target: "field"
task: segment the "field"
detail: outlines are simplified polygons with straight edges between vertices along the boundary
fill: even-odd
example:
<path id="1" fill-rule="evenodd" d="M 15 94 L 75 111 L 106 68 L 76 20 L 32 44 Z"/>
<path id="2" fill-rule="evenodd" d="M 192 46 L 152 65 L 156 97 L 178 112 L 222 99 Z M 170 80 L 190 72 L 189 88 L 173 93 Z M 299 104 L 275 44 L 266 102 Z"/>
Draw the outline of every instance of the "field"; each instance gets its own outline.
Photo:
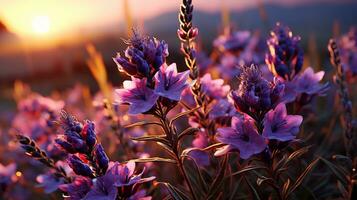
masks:
<path id="1" fill-rule="evenodd" d="M 221 3 L 188 0 L 165 2 L 149 7 L 149 1 L 108 1 L 106 7 L 94 1 L 83 7 L 81 3 L 58 4 L 57 10 L 48 2 L 37 0 L 31 5 L 43 5 L 48 15 L 34 15 L 29 28 L 20 21 L 38 9 L 23 2 L 22 11 L 7 12 L 15 3 L 3 2 L 5 20 L 0 22 L 0 168 L 0 199 L 136 200 L 163 199 L 185 200 L 248 199 L 357 199 L 357 107 L 356 83 L 357 71 L 357 3 L 350 1 L 264 1 L 246 2 L 238 9 L 236 1 L 226 0 Z M 110 18 L 118 13 L 111 6 L 121 3 L 122 18 L 119 22 Z M 72 18 L 65 9 L 77 9 L 78 15 Z M 91 13 L 97 7 L 108 12 Z M 11 21 L 11 17 L 19 18 L 18 22 Z M 62 20 L 56 20 L 56 13 Z"/>

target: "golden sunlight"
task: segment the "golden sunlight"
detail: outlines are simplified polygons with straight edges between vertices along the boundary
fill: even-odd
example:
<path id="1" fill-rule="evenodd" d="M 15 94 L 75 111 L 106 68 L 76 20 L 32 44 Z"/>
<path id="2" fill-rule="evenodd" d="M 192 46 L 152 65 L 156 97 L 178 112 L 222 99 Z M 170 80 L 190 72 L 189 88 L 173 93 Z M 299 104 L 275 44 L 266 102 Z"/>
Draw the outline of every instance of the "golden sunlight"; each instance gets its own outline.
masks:
<path id="1" fill-rule="evenodd" d="M 44 34 L 49 32 L 51 23 L 50 18 L 47 16 L 37 16 L 33 18 L 32 23 L 32 28 L 35 33 L 40 34 Z"/>

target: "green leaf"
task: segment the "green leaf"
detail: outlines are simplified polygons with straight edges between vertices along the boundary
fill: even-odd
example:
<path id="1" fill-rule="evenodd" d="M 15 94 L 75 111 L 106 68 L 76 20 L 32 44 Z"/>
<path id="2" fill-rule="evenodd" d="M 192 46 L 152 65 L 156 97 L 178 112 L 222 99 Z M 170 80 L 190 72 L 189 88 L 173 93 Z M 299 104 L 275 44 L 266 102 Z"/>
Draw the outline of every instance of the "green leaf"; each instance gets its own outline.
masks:
<path id="1" fill-rule="evenodd" d="M 166 144 L 170 143 L 169 142 L 166 138 L 166 135 L 149 135 L 147 136 L 143 136 L 139 137 L 131 138 L 132 140 L 141 141 L 145 141 L 149 142 L 147 141 L 160 142 Z"/>
<path id="2" fill-rule="evenodd" d="M 194 158 L 190 157 L 192 156 L 187 155 L 186 157 L 190 159 L 194 164 L 195 168 L 195 169 L 197 172 L 199 184 L 197 186 L 201 185 L 201 188 L 199 188 L 199 192 L 203 192 L 206 193 L 208 189 L 205 181 L 202 174 L 200 169 Z M 185 160 L 184 159 L 185 157 L 181 157 L 183 164 Z M 193 175 L 192 175 L 192 177 L 197 177 Z"/>
<path id="3" fill-rule="evenodd" d="M 158 122 L 154 122 L 140 121 L 141 122 L 137 122 L 126 126 L 123 128 L 130 128 L 138 126 L 153 125 L 163 126 L 162 125 L 162 124 Z"/>
<path id="4" fill-rule="evenodd" d="M 183 137 L 187 135 L 191 135 L 200 130 L 197 128 L 190 127 L 186 129 L 179 134 L 178 138 L 179 142 Z"/>
<path id="5" fill-rule="evenodd" d="M 301 185 L 303 181 L 316 165 L 318 163 L 319 159 L 318 157 L 317 159 L 316 159 L 310 163 L 302 173 L 292 185 L 289 190 L 286 194 L 285 196 L 285 194 L 283 195 L 287 198 L 284 199 L 288 199 L 289 196 Z"/>
<path id="6" fill-rule="evenodd" d="M 169 183 L 163 182 L 159 182 L 162 184 L 166 187 L 171 196 L 174 200 L 189 200 L 189 199 L 185 193 L 181 191 L 180 190 Z"/>
<path id="7" fill-rule="evenodd" d="M 156 157 L 152 157 L 148 158 L 145 158 L 133 159 L 129 161 L 139 162 L 137 163 L 145 162 L 143 163 L 150 162 L 164 162 L 176 164 L 177 162 L 174 160 L 166 158 Z"/>
<path id="8" fill-rule="evenodd" d="M 254 199 L 260 200 L 260 199 L 259 195 L 257 191 L 247 178 L 244 176 L 244 178 L 250 189 L 254 195 L 256 197 Z"/>
<path id="9" fill-rule="evenodd" d="M 320 160 L 324 162 L 329 168 L 337 178 L 343 185 L 346 185 L 347 183 L 347 178 L 346 180 L 347 174 L 344 173 L 342 169 L 341 169 L 337 166 L 329 161 L 321 157 L 320 156 Z"/>
<path id="10" fill-rule="evenodd" d="M 194 108 L 190 110 L 180 113 L 170 120 L 170 126 L 171 126 L 173 122 L 180 118 L 196 111 L 202 107 L 197 107 L 195 108 Z"/>
<path id="11" fill-rule="evenodd" d="M 211 184 L 208 191 L 210 192 L 206 196 L 211 197 L 206 199 L 210 199 L 216 195 L 219 191 L 221 187 L 219 186 L 222 186 L 225 179 L 225 173 L 228 162 L 228 156 L 226 155 L 221 162 L 220 167 L 220 168 L 217 175 Z"/>
<path id="12" fill-rule="evenodd" d="M 231 174 L 230 176 L 233 176 L 245 173 L 253 170 L 262 169 L 268 169 L 264 166 L 255 166 L 249 165 L 240 170 Z"/>

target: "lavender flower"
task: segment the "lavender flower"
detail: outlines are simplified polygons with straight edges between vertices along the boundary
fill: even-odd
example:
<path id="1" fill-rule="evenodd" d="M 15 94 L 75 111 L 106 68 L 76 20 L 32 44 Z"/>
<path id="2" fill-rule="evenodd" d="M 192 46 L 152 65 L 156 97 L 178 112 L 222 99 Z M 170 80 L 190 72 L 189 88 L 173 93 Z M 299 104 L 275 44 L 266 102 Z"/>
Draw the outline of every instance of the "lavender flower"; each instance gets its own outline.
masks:
<path id="1" fill-rule="evenodd" d="M 239 87 L 237 91 L 233 91 L 230 96 L 234 103 L 234 104 L 238 111 L 245 113 L 249 115 L 256 120 L 260 120 L 264 115 L 267 111 L 274 107 L 278 102 L 283 93 L 284 89 L 284 85 L 278 79 L 274 79 L 274 81 L 270 82 L 264 79 L 259 69 L 254 65 L 250 65 L 252 66 L 241 67 L 241 73 L 238 78 L 240 82 Z"/>
<path id="2" fill-rule="evenodd" d="M 59 117 L 58 114 L 64 105 L 64 101 L 56 101 L 50 98 L 41 96 L 36 94 L 33 94 L 23 99 L 18 102 L 18 112 L 15 117 L 12 123 L 12 127 L 18 131 L 30 137 L 35 140 L 40 147 L 46 150 L 48 154 L 54 157 L 61 157 L 62 155 L 58 148 L 54 147 L 52 142 L 55 136 L 56 128 L 54 125 L 54 121 L 58 120 Z"/>
<path id="3" fill-rule="evenodd" d="M 59 189 L 59 186 L 64 184 L 65 183 L 65 179 L 63 177 L 59 177 L 54 174 L 57 173 L 53 170 L 51 170 L 46 173 L 47 174 L 41 174 L 36 177 L 36 181 L 39 183 L 38 186 L 39 187 L 44 189 L 45 193 L 51 193 Z M 60 169 L 63 169 L 66 175 L 74 174 L 73 173 L 73 172 L 69 165 L 65 162 L 61 161 L 57 161 L 55 165 Z"/>
<path id="4" fill-rule="evenodd" d="M 58 189 L 60 185 L 64 184 L 64 180 L 61 178 L 59 178 L 54 175 L 50 173 L 48 174 L 42 174 L 36 177 L 36 181 L 39 183 L 38 187 L 40 187 L 44 189 L 44 192 L 48 194 L 53 192 L 57 190 Z"/>
<path id="5" fill-rule="evenodd" d="M 322 79 L 324 75 L 325 71 L 320 71 L 316 73 L 314 73 L 313 69 L 309 66 L 303 73 L 294 78 L 294 80 L 292 81 L 295 86 L 295 91 L 299 94 L 304 93 L 310 95 L 324 95 L 326 91 L 328 88 L 329 83 L 321 84 L 319 83 Z"/>
<path id="6" fill-rule="evenodd" d="M 61 119 L 62 127 L 64 130 L 64 134 L 59 136 L 55 141 L 58 145 L 69 153 L 87 153 L 92 150 L 96 142 L 96 134 L 94 128 L 94 123 L 88 120 L 86 121 L 84 125 L 76 120 L 73 116 L 71 116 L 64 112 L 62 112 L 62 117 Z"/>
<path id="7" fill-rule="evenodd" d="M 106 154 L 102 145 L 101 144 L 97 144 L 95 148 L 94 153 L 96 159 L 96 163 L 99 168 L 103 171 L 106 172 L 108 168 L 109 164 L 109 159 Z"/>
<path id="8" fill-rule="evenodd" d="M 0 194 L 4 192 L 9 185 L 13 182 L 12 176 L 15 174 L 16 170 L 17 167 L 15 163 L 12 163 L 6 166 L 5 166 L 0 163 Z"/>
<path id="9" fill-rule="evenodd" d="M 175 101 L 179 101 L 181 97 L 182 92 L 188 85 L 187 81 L 189 73 L 190 73 L 189 70 L 185 71 L 186 72 L 177 73 L 177 68 L 175 63 L 172 64 L 168 66 L 164 65 L 161 66 L 160 71 L 158 71 L 155 75 L 155 81 L 156 81 L 154 93 L 158 95 Z"/>
<path id="10" fill-rule="evenodd" d="M 232 123 L 231 127 L 219 128 L 217 129 L 218 133 L 216 136 L 216 139 L 226 145 L 215 152 L 214 156 L 220 156 L 225 154 L 231 151 L 239 150 L 241 159 L 249 159 L 252 155 L 260 153 L 264 150 L 267 146 L 263 137 L 259 135 L 254 124 L 254 122 L 249 116 L 245 115 L 245 116 L 241 118 L 235 117 L 232 118 Z"/>
<path id="11" fill-rule="evenodd" d="M 279 23 L 278 22 L 275 28 L 271 33 L 271 36 L 267 42 L 269 49 L 269 54 L 266 55 L 266 62 L 269 67 L 270 71 L 275 75 L 287 80 L 291 80 L 296 74 L 298 74 L 302 67 L 303 63 L 303 51 L 299 45 L 300 37 L 291 35 L 292 33 L 289 28 L 284 26 Z"/>
<path id="12" fill-rule="evenodd" d="M 158 98 L 158 95 L 154 93 L 154 91 L 146 86 L 146 80 L 147 82 L 147 78 L 139 79 L 132 77 L 132 81 L 124 81 L 123 84 L 124 88 L 122 89 L 117 89 L 116 91 L 118 98 L 118 102 L 121 103 L 125 103 L 129 104 L 129 109 L 128 113 L 131 114 L 138 114 L 146 112 L 150 110 L 155 104 Z"/>
<path id="13" fill-rule="evenodd" d="M 224 84 L 224 80 L 222 79 L 212 79 L 211 74 L 207 73 L 200 79 L 202 87 L 202 91 L 210 98 L 213 99 L 226 98 L 230 90 L 230 86 Z"/>
<path id="14" fill-rule="evenodd" d="M 118 64 L 119 71 L 124 72 L 130 76 L 133 76 L 137 78 L 147 78 L 150 83 L 154 75 L 165 62 L 166 58 L 168 55 L 168 48 L 167 44 L 163 41 L 159 41 L 155 38 L 144 38 L 135 32 L 134 31 L 134 36 L 126 42 L 128 46 L 125 52 L 125 57 L 118 54 L 114 60 Z"/>
<path id="15" fill-rule="evenodd" d="M 105 175 L 100 177 L 95 180 L 94 185 L 91 191 L 86 195 L 85 200 L 104 199 L 116 199 L 118 195 L 122 198 L 129 198 L 136 194 L 139 185 L 145 182 L 152 181 L 155 177 L 146 178 L 142 179 L 141 177 L 144 171 L 137 175 L 134 175 L 135 166 L 135 162 L 129 162 L 126 164 L 120 164 L 117 162 L 110 164 L 111 166 Z"/>
<path id="16" fill-rule="evenodd" d="M 87 177 L 93 177 L 93 172 L 90 167 L 90 166 L 83 162 L 80 158 L 75 155 L 70 155 L 67 161 L 69 165 L 76 174 L 79 175 Z"/>
<path id="17" fill-rule="evenodd" d="M 263 137 L 270 139 L 275 139 L 281 141 L 286 141 L 293 140 L 296 136 L 299 131 L 299 127 L 301 124 L 303 119 L 302 116 L 298 115 L 287 115 L 286 107 L 284 103 L 279 103 L 274 110 L 270 110 L 265 116 L 264 121 L 264 128 L 262 133 Z"/>
<path id="18" fill-rule="evenodd" d="M 79 200 L 83 199 L 90 190 L 93 184 L 91 179 L 79 176 L 77 176 L 72 183 L 60 185 L 59 188 L 63 191 L 67 193 L 67 197 L 66 195 L 65 198 L 67 200 Z"/>
<path id="19" fill-rule="evenodd" d="M 251 33 L 248 31 L 242 31 L 232 32 L 231 30 L 227 30 L 226 33 L 220 36 L 213 42 L 213 46 L 223 52 L 224 51 L 235 51 L 242 50 L 248 43 L 251 36 Z"/>
<path id="20" fill-rule="evenodd" d="M 196 163 L 200 166 L 208 166 L 210 163 L 210 161 L 208 153 L 203 151 L 197 150 L 193 150 L 191 151 L 190 152 L 190 156 L 191 156 L 195 159 Z M 204 148 L 208 146 L 209 142 L 209 138 L 206 132 L 204 131 L 200 131 L 196 133 L 195 138 L 192 142 L 192 146 L 196 148 Z"/>
<path id="21" fill-rule="evenodd" d="M 351 28 L 351 30 L 346 34 L 341 37 L 338 43 L 338 44 L 340 48 L 340 55 L 344 70 L 346 73 L 348 78 L 353 77 L 357 75 L 357 32 L 356 28 Z"/>

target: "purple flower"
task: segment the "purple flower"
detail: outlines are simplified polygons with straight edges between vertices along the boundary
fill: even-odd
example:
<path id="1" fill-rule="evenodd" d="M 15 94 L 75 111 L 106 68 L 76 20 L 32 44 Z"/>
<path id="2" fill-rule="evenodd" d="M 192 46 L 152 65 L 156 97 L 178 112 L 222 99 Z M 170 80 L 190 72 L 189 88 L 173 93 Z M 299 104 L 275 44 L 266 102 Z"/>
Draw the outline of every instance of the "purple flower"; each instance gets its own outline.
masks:
<path id="1" fill-rule="evenodd" d="M 199 166 L 208 166 L 210 163 L 210 158 L 207 152 L 202 151 L 198 150 L 194 150 L 190 151 L 190 157 L 191 155 Z M 204 148 L 208 146 L 209 142 L 208 140 L 209 138 L 206 132 L 202 131 L 200 131 L 196 133 L 195 138 L 192 142 L 192 146 L 196 148 Z"/>
<path id="2" fill-rule="evenodd" d="M 93 177 L 93 172 L 89 166 L 90 165 L 85 164 L 80 158 L 75 155 L 70 155 L 67 161 L 69 165 L 76 174 L 79 175 L 87 177 Z"/>
<path id="3" fill-rule="evenodd" d="M 143 113 L 148 111 L 155 105 L 158 98 L 158 95 L 154 93 L 154 91 L 146 86 L 146 78 L 141 79 L 133 78 L 133 76 L 131 81 L 124 81 L 123 84 L 124 88 L 122 89 L 117 89 L 116 91 L 118 98 L 118 102 L 121 103 L 125 103 L 129 104 L 129 109 L 128 113 L 131 114 L 138 114 Z"/>
<path id="4" fill-rule="evenodd" d="M 212 79 L 211 74 L 207 73 L 200 79 L 202 85 L 202 89 L 205 94 L 212 99 L 225 98 L 226 98 L 230 90 L 230 86 L 224 84 L 224 80 L 222 79 Z"/>
<path id="5" fill-rule="evenodd" d="M 340 53 L 341 61 L 343 65 L 344 70 L 347 74 L 347 78 L 353 77 L 357 75 L 357 29 L 355 28 L 351 28 L 349 32 L 341 37 L 339 41 Z"/>
<path id="6" fill-rule="evenodd" d="M 42 174 L 36 177 L 36 181 L 39 183 L 38 186 L 39 187 L 44 189 L 45 193 L 51 193 L 59 189 L 59 186 L 64 184 L 64 178 L 62 177 L 57 177 L 54 173 L 56 172 L 53 170 L 51 170 L 46 173 L 47 174 Z M 66 174 L 69 175 L 74 173 L 67 163 L 62 161 L 55 162 L 57 167 L 63 169 Z"/>
<path id="7" fill-rule="evenodd" d="M 224 34 L 218 37 L 218 38 L 214 40 L 213 45 L 214 47 L 223 52 L 224 51 L 233 51 L 233 52 L 241 50 L 247 45 L 251 36 L 251 33 L 248 31 L 242 31 L 232 32 L 231 30 L 227 30 Z"/>
<path id="8" fill-rule="evenodd" d="M 216 135 L 216 139 L 220 142 L 227 145 L 215 151 L 215 156 L 220 156 L 225 154 L 231 151 L 239 150 L 241 159 L 249 159 L 252 155 L 257 154 L 262 152 L 266 147 L 265 139 L 260 135 L 258 133 L 254 124 L 254 122 L 249 116 L 245 115 L 245 116 L 240 118 L 236 117 L 232 117 L 232 123 L 231 127 L 219 128 L 217 130 L 218 134 Z"/>
<path id="9" fill-rule="evenodd" d="M 287 80 L 291 80 L 296 74 L 298 74 L 302 67 L 303 63 L 303 51 L 299 44 L 301 38 L 297 36 L 293 36 L 291 30 L 287 27 L 284 26 L 277 22 L 276 28 L 271 32 L 271 37 L 267 41 L 268 46 L 269 48 L 269 52 L 266 56 L 266 62 L 269 67 L 270 71 L 276 76 L 280 76 L 282 78 Z"/>
<path id="10" fill-rule="evenodd" d="M 119 71 L 124 72 L 130 76 L 133 76 L 137 78 L 143 78 L 145 77 L 151 82 L 153 76 L 165 62 L 166 58 L 168 55 L 168 48 L 167 44 L 163 41 L 159 41 L 155 38 L 145 38 L 134 32 L 134 36 L 130 40 L 126 41 L 128 47 L 125 52 L 125 56 L 121 56 L 119 53 L 114 60 L 118 67 Z"/>
<path id="11" fill-rule="evenodd" d="M 12 163 L 6 166 L 5 166 L 0 163 L 0 193 L 5 191 L 8 185 L 10 185 L 13 181 L 12 176 L 15 174 L 16 170 L 17 167 L 15 163 Z"/>
<path id="12" fill-rule="evenodd" d="M 218 119 L 225 118 L 235 116 L 238 114 L 233 105 L 226 99 L 219 99 L 219 100 L 215 102 L 210 110 L 209 117 L 211 119 Z"/>
<path id="13" fill-rule="evenodd" d="M 189 70 L 185 71 L 186 72 L 177 73 L 177 68 L 175 63 L 172 64 L 168 66 L 164 65 L 161 66 L 160 71 L 158 71 L 155 75 L 155 81 L 156 81 L 154 93 L 158 95 L 175 101 L 179 101 L 181 97 L 182 92 L 188 85 L 187 81 L 189 73 Z"/>
<path id="14" fill-rule="evenodd" d="M 39 184 L 38 187 L 40 187 L 44 189 L 45 193 L 49 194 L 55 191 L 59 188 L 59 186 L 63 184 L 64 182 L 63 178 L 59 178 L 52 174 L 42 174 L 38 176 L 37 175 L 36 179 Z"/>
<path id="15" fill-rule="evenodd" d="M 277 105 L 277 106 L 274 110 L 270 110 L 265 116 L 264 121 L 263 137 L 270 139 L 275 139 L 281 141 L 287 141 L 295 139 L 296 136 L 299 131 L 299 127 L 302 123 L 303 117 L 299 115 L 287 115 L 286 107 L 284 103 L 281 103 Z"/>
<path id="16" fill-rule="evenodd" d="M 70 115 L 63 111 L 62 113 L 61 120 L 62 129 L 64 130 L 64 134 L 59 136 L 55 141 L 60 147 L 69 153 L 87 153 L 93 148 L 96 143 L 96 139 L 95 126 L 93 122 L 86 120 L 84 124 L 78 121 L 75 117 Z"/>
<path id="17" fill-rule="evenodd" d="M 233 91 L 230 96 L 234 103 L 234 104 L 238 111 L 245 113 L 249 115 L 256 120 L 260 120 L 264 115 L 268 111 L 276 105 L 280 99 L 283 93 L 284 89 L 284 85 L 280 81 L 276 79 L 272 82 L 270 82 L 263 78 L 261 73 L 259 69 L 254 65 L 241 67 L 241 72 L 238 78 L 240 82 L 239 87 L 237 91 Z"/>
<path id="18" fill-rule="evenodd" d="M 82 200 L 91 189 L 92 185 L 93 184 L 91 179 L 79 176 L 77 176 L 73 181 L 73 182 L 68 184 L 64 184 L 59 186 L 60 190 L 61 190 L 67 193 L 67 196 L 64 198 L 67 200 Z"/>
<path id="19" fill-rule="evenodd" d="M 310 66 L 304 72 L 295 77 L 293 81 L 292 81 L 295 86 L 295 91 L 299 94 L 300 94 L 304 93 L 310 95 L 324 95 L 328 88 L 329 83 L 321 84 L 319 83 L 322 79 L 324 75 L 324 71 L 320 71 L 316 73 L 315 74 L 313 70 Z"/>
<path id="20" fill-rule="evenodd" d="M 51 144 L 55 136 L 54 134 L 56 131 L 56 127 L 53 122 L 58 120 L 58 114 L 64 105 L 64 101 L 56 101 L 50 98 L 46 97 L 36 94 L 32 94 L 27 97 L 19 101 L 17 107 L 18 111 L 11 125 L 18 131 L 30 137 L 35 140 L 38 145 L 43 149 L 49 150 L 48 148 Z M 52 156 L 59 156 L 58 151 L 56 153 L 56 149 L 52 149 L 54 150 L 46 152 Z"/>
<path id="21" fill-rule="evenodd" d="M 138 186 L 142 183 L 152 181 L 155 177 L 145 178 L 141 178 L 144 171 L 137 175 L 134 175 L 135 167 L 135 162 L 129 162 L 126 164 L 120 164 L 117 162 L 109 164 L 111 165 L 106 174 L 96 179 L 94 183 L 94 186 L 90 192 L 86 195 L 85 200 L 104 199 L 116 199 L 118 195 L 122 198 L 129 198 L 135 195 L 138 190 Z"/>
<path id="22" fill-rule="evenodd" d="M 109 159 L 106 154 L 102 145 L 101 144 L 97 144 L 94 151 L 94 157 L 96 161 L 96 163 L 100 169 L 104 172 L 106 172 L 109 164 Z"/>

